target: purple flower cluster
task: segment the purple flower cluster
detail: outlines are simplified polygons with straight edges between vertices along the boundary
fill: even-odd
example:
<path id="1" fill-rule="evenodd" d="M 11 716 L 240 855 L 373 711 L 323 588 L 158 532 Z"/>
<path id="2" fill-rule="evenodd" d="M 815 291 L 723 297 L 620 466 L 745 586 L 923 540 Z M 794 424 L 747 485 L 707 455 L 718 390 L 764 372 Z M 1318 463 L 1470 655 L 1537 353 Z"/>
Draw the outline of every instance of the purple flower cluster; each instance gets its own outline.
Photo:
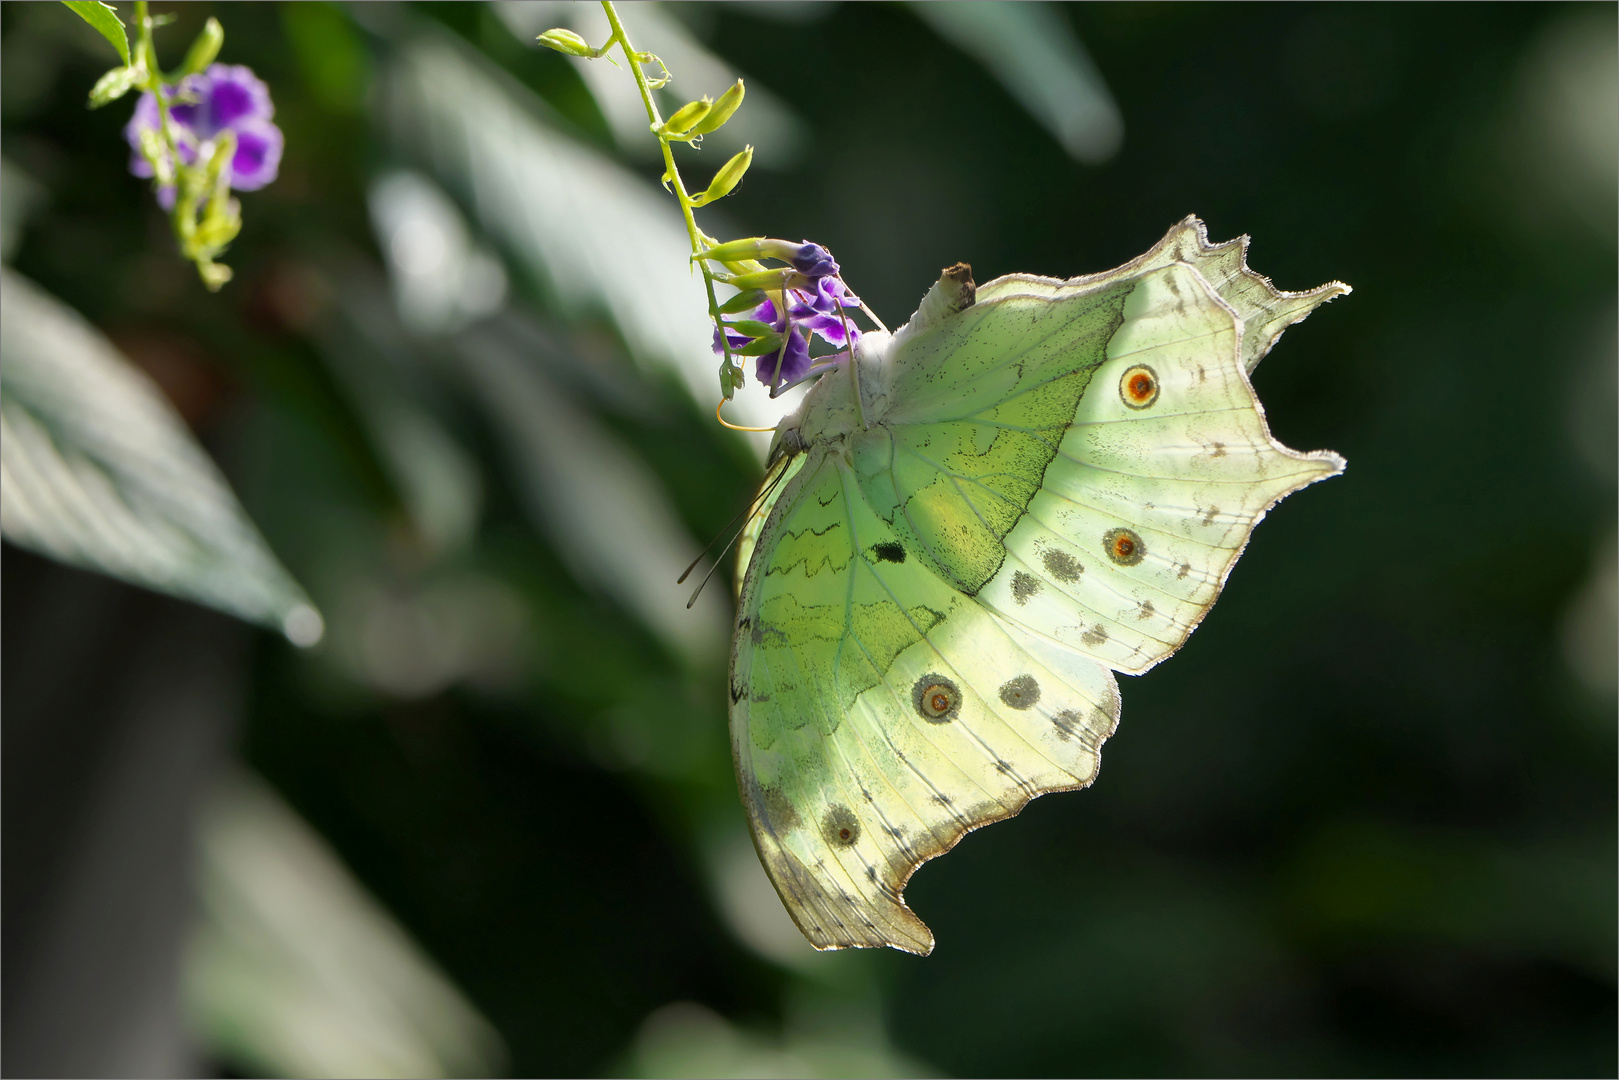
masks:
<path id="1" fill-rule="evenodd" d="M 229 129 L 237 142 L 228 173 L 232 189 L 248 191 L 260 189 L 276 179 L 283 149 L 283 133 L 271 120 L 275 112 L 266 84 L 244 65 L 213 64 L 203 73 L 186 78 L 177 89 L 165 92 L 172 126 L 177 129 L 178 154 L 183 165 L 195 164 L 200 145 Z M 157 100 L 151 92 L 143 93 L 123 133 L 132 150 L 129 170 L 138 177 L 153 177 L 153 167 L 141 152 L 141 132 L 148 130 L 162 134 Z M 157 193 L 165 209 L 173 208 L 175 186 L 166 185 Z"/>
<path id="2" fill-rule="evenodd" d="M 850 292 L 838 276 L 839 266 L 825 247 L 805 241 L 786 260 L 796 273 L 780 294 L 785 303 L 786 311 L 767 296 L 746 318 L 771 326 L 777 339 L 785 336 L 785 351 L 776 348 L 757 356 L 755 374 L 760 382 L 773 388 L 794 384 L 810 372 L 809 335 L 818 336 L 837 349 L 851 347 L 861 333 L 843 312 L 860 306 L 860 300 Z M 723 331 L 733 353 L 738 352 L 761 340 L 726 324 Z M 718 354 L 725 352 L 719 326 L 714 332 L 714 350 Z"/>

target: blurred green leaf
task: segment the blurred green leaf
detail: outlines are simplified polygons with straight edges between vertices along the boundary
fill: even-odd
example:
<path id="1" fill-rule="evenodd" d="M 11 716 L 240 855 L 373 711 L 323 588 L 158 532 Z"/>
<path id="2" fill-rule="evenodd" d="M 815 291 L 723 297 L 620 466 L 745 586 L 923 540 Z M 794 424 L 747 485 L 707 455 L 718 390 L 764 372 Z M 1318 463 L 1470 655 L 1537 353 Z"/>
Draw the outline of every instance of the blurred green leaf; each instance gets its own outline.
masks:
<path id="1" fill-rule="evenodd" d="M 510 248 L 544 284 L 558 314 L 572 318 L 591 310 L 609 313 L 637 361 L 649 367 L 665 365 L 676 370 L 696 401 L 707 401 L 713 393 L 712 329 L 701 279 L 689 270 L 690 247 L 678 214 L 651 183 L 557 131 L 544 104 L 506 79 L 495 77 L 475 56 L 447 39 L 423 37 L 401 50 L 387 84 L 384 118 L 399 148 L 433 164 L 448 188 L 471 199 L 481 225 Z M 772 399 L 760 394 L 738 397 L 732 420 L 748 425 L 773 425 L 797 404 L 799 394 Z M 761 454 L 769 440 L 754 440 Z M 644 111 L 640 130 L 647 139 Z"/>
<path id="2" fill-rule="evenodd" d="M 322 618 L 271 553 L 216 468 L 157 388 L 79 315 L 12 271 L 4 270 L 0 303 L 0 530 L 8 540 L 58 560 L 202 603 L 278 630 L 298 645 L 313 645 L 322 636 Z"/>
<path id="3" fill-rule="evenodd" d="M 1096 165 L 1113 158 L 1123 139 L 1123 120 L 1099 72 L 1067 24 L 1066 16 L 1052 5 L 1036 2 L 1012 4 L 975 0 L 950 3 L 912 3 L 909 7 L 938 33 L 981 62 L 1041 125 L 1045 126 L 1075 160 Z"/>
<path id="4" fill-rule="evenodd" d="M 1612 836 L 1562 837 L 1511 846 L 1464 833 L 1422 832 L 1364 820 L 1330 825 L 1303 847 L 1294 870 L 1295 898 L 1310 931 L 1342 938 L 1436 939 L 1454 941 L 1484 950 L 1557 956 L 1572 965 L 1590 967 L 1598 978 L 1613 979 L 1616 940 L 1612 896 Z"/>
<path id="5" fill-rule="evenodd" d="M 470 382 L 507 447 L 522 484 L 524 500 L 537 524 L 551 536 L 580 579 L 601 588 L 656 631 L 673 653 L 699 665 L 722 654 L 728 621 L 721 590 L 706 591 L 698 604 L 688 611 L 685 590 L 675 583 L 695 547 L 653 473 L 592 416 L 492 334 L 474 332 L 463 338 L 459 351 Z"/>
<path id="6" fill-rule="evenodd" d="M 113 45 L 125 65 L 129 66 L 131 59 L 127 36 L 123 24 L 111 6 L 98 0 L 63 0 L 64 5 L 74 11 Z"/>
<path id="7" fill-rule="evenodd" d="M 216 1049 L 260 1076 L 431 1076 L 498 1074 L 506 1053 L 498 1035 L 435 964 L 351 874 L 325 842 L 261 780 L 240 772 L 229 774 L 212 793 L 200 822 L 200 877 L 203 917 L 188 954 L 185 976 L 187 1009 Z"/>
<path id="8" fill-rule="evenodd" d="M 361 110 L 371 75 L 370 59 L 353 23 L 337 5 L 324 2 L 306 2 L 280 5 L 279 10 L 282 27 L 296 57 L 299 69 L 315 100 L 321 105 L 336 113 L 356 113 Z"/>
<path id="9" fill-rule="evenodd" d="M 30 214 L 43 199 L 43 190 L 37 182 L 7 159 L 0 158 L 0 261 L 9 261 Z"/>

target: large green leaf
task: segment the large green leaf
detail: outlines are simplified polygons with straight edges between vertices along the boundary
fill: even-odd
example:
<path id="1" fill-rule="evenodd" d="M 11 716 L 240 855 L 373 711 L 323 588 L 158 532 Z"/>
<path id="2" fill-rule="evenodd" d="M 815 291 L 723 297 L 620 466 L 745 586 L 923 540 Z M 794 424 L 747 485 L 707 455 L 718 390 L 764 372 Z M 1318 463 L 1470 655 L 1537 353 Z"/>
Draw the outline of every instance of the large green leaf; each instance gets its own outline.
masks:
<path id="1" fill-rule="evenodd" d="M 114 9 L 108 4 L 91 0 L 63 0 L 64 4 L 75 12 L 108 40 L 118 52 L 124 64 L 129 65 L 131 57 L 126 32 Z"/>
<path id="2" fill-rule="evenodd" d="M 0 532 L 11 542 L 65 562 L 208 605 L 281 631 L 297 644 L 312 645 L 322 634 L 323 621 L 298 585 L 279 564 L 214 465 L 161 393 L 82 317 L 11 270 L 0 270 L 0 517 Z"/>

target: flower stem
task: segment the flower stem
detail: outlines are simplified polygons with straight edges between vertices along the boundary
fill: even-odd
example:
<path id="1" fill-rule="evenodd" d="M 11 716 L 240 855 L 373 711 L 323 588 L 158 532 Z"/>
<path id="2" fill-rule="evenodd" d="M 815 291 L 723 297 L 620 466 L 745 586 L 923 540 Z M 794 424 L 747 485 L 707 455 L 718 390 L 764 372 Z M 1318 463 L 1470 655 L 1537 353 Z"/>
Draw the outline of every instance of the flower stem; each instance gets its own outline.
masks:
<path id="1" fill-rule="evenodd" d="M 663 122 L 651 93 L 651 88 L 612 1 L 602 0 L 602 7 L 612 30 L 612 36 L 600 51 L 604 53 L 616 42 L 623 51 L 633 74 L 652 128 L 657 129 Z M 665 176 L 670 181 L 681 208 L 694 256 L 705 250 L 704 238 L 695 221 L 693 203 L 685 188 L 674 159 L 670 142 L 660 137 L 659 141 L 666 168 Z M 698 267 L 703 276 L 710 314 L 718 326 L 722 323 L 714 287 L 714 278 L 705 262 L 698 259 Z M 734 364 L 727 334 L 721 329 L 719 336 L 727 368 Z"/>
<path id="2" fill-rule="evenodd" d="M 176 189 L 173 209 L 170 213 L 171 227 L 185 258 L 194 262 L 205 285 L 211 291 L 217 291 L 230 277 L 230 269 L 212 259 L 220 245 L 200 242 L 197 235 L 197 212 L 199 199 L 203 196 L 195 170 L 181 162 L 178 129 L 171 117 L 169 101 L 165 93 L 166 83 L 159 65 L 152 31 L 154 22 L 149 12 L 148 0 L 136 0 L 136 25 L 138 37 L 135 55 L 140 73 L 136 84 L 142 91 L 152 93 L 157 105 L 162 151 L 154 158 L 149 156 L 157 182 L 161 187 L 166 174 Z M 218 147 L 208 160 L 210 166 L 218 162 Z M 196 150 L 199 155 L 211 148 L 206 144 Z M 167 164 L 160 160 L 165 152 L 168 156 Z"/>

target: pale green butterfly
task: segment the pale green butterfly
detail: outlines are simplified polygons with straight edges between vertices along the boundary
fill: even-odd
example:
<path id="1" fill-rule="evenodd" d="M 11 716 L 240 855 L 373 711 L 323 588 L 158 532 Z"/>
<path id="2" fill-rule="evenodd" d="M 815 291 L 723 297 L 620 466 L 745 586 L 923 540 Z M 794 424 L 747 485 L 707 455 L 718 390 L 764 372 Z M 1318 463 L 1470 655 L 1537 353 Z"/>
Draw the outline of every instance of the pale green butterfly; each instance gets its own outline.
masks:
<path id="1" fill-rule="evenodd" d="M 775 431 L 763 498 L 742 533 L 738 614 L 730 668 L 730 730 L 740 788 L 761 862 L 797 925 L 817 949 L 888 946 L 927 955 L 934 936 L 901 898 L 909 875 L 974 829 L 1012 816 L 1039 794 L 1088 786 L 1120 714 L 1114 671 L 1139 674 L 1175 652 L 1211 607 L 1255 525 L 1281 497 L 1345 468 L 1334 452 L 1296 453 L 1272 439 L 1248 375 L 1285 329 L 1349 287 L 1335 282 L 1305 293 L 1281 292 L 1245 266 L 1247 238 L 1211 246 L 1202 222 L 1188 216 L 1147 254 L 1113 271 L 1064 281 L 1014 274 L 974 289 L 967 266 L 948 269 L 903 329 L 863 335 L 853 363 L 827 373 Z"/>

